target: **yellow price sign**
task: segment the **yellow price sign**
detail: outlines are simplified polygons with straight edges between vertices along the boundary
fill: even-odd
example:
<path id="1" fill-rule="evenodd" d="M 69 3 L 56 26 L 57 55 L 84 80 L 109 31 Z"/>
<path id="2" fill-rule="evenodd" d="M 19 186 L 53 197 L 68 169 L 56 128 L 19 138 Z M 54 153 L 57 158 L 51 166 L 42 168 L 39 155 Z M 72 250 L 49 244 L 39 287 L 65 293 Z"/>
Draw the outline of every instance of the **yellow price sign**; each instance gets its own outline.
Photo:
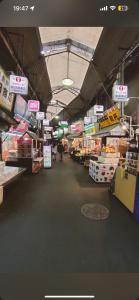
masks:
<path id="1" fill-rule="evenodd" d="M 116 106 L 113 107 L 105 112 L 101 119 L 100 119 L 99 123 L 101 128 L 105 127 L 119 123 L 120 117 L 120 109 Z"/>

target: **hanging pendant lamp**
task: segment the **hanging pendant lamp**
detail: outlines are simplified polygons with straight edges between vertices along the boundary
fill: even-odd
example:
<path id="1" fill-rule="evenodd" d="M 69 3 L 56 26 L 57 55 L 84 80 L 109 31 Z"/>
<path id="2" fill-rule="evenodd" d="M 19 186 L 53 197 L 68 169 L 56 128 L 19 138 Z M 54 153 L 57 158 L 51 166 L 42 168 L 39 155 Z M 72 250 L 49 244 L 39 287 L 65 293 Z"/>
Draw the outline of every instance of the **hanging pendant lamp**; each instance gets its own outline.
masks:
<path id="1" fill-rule="evenodd" d="M 67 66 L 67 77 L 62 80 L 62 84 L 67 87 L 69 87 L 73 85 L 73 81 L 69 76 L 69 50 L 68 53 Z"/>

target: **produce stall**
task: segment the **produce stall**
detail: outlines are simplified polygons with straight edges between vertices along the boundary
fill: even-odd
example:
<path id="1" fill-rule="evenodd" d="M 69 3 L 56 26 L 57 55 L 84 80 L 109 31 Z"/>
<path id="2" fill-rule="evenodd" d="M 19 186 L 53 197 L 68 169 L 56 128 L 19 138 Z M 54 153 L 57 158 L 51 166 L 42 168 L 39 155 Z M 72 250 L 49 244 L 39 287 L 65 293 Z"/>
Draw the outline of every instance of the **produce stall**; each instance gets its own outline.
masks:
<path id="1" fill-rule="evenodd" d="M 72 143 L 72 155 L 71 155 L 73 159 L 80 162 L 80 163 L 86 165 L 84 166 L 89 166 L 89 161 L 92 157 L 95 160 L 97 160 L 97 156 L 99 155 L 101 148 L 101 140 L 100 138 L 86 137 L 83 136 L 82 138 L 75 138 Z"/>
<path id="2" fill-rule="evenodd" d="M 98 129 L 94 135 L 92 136 L 94 137 L 98 137 L 101 139 L 101 143 L 102 147 L 101 148 L 100 153 L 98 156 L 98 161 L 90 160 L 89 169 L 89 174 L 95 182 L 97 182 L 110 183 L 114 176 L 116 168 L 117 168 L 118 164 L 124 161 L 124 156 L 127 150 L 127 139 L 125 136 L 125 132 L 121 126 L 120 123 L 120 110 L 119 108 L 116 104 L 115 106 L 108 110 L 104 112 L 102 116 L 98 120 Z"/>

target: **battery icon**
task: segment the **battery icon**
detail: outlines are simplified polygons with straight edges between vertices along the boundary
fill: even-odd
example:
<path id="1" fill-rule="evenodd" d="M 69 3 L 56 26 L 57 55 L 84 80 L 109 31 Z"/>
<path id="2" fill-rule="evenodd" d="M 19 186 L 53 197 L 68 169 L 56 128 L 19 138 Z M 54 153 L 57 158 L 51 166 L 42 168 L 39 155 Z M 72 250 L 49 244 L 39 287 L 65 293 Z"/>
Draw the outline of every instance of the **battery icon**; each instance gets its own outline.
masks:
<path id="1" fill-rule="evenodd" d="M 128 10 L 128 6 L 126 5 L 119 5 L 118 7 L 118 11 L 123 12 L 129 11 Z"/>

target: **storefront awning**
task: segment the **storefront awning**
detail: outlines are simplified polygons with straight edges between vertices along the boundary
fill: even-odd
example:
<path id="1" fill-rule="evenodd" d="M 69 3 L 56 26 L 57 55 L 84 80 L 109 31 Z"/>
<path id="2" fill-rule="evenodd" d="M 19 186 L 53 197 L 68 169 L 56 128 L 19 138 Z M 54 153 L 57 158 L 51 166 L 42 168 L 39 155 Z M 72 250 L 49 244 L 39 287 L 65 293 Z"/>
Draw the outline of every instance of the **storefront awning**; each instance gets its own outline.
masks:
<path id="1" fill-rule="evenodd" d="M 92 134 L 92 137 L 98 137 L 113 136 L 117 136 L 117 137 L 121 136 L 125 136 L 125 132 L 119 124 L 115 125 L 113 125 L 105 128 L 94 134 Z"/>
<path id="2" fill-rule="evenodd" d="M 23 136 L 27 134 L 33 139 L 36 140 L 40 138 L 36 135 L 36 133 L 30 131 L 26 131 L 23 135 Z"/>

